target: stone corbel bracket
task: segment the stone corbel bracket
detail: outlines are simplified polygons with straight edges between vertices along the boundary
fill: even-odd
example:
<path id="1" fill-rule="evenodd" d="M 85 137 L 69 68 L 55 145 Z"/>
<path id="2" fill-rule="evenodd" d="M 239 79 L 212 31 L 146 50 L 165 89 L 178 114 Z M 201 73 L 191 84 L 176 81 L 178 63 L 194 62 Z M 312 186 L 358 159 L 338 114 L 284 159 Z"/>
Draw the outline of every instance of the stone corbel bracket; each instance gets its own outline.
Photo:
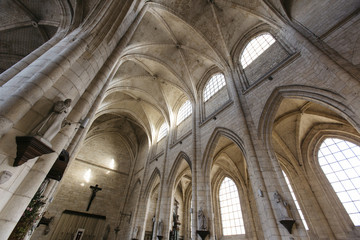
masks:
<path id="1" fill-rule="evenodd" d="M 17 136 L 16 138 L 17 150 L 17 155 L 14 162 L 13 166 L 19 166 L 25 163 L 30 159 L 41 156 L 42 155 L 54 152 L 54 151 L 49 144 L 47 144 L 37 138 L 33 136 Z"/>

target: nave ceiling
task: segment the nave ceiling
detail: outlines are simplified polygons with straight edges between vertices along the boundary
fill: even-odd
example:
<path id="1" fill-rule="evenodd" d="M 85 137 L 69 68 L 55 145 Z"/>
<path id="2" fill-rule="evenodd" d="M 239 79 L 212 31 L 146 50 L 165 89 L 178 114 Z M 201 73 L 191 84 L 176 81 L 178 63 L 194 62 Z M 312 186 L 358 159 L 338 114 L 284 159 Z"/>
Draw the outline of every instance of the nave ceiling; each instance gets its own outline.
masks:
<path id="1" fill-rule="evenodd" d="M 145 2 L 145 13 L 135 32 L 120 57 L 120 65 L 111 83 L 105 99 L 99 111 L 98 116 L 107 113 L 118 115 L 129 116 L 141 126 L 151 142 L 155 141 L 156 132 L 164 120 L 171 128 L 175 126 L 176 113 L 181 104 L 187 100 L 198 104 L 200 96 L 199 91 L 202 81 L 207 79 L 211 73 L 218 71 L 228 73 L 230 69 L 239 64 L 234 55 L 234 51 L 241 39 L 245 37 L 248 32 L 260 25 L 268 25 L 275 29 L 279 28 L 281 24 L 278 18 L 269 12 L 270 4 L 282 14 L 301 23 L 305 26 L 312 25 L 312 31 L 320 36 L 325 33 L 327 29 L 318 27 L 323 26 L 331 11 L 321 12 L 323 5 L 328 4 L 336 5 L 335 9 L 352 9 L 349 5 L 357 5 L 356 1 L 348 1 L 342 5 L 335 1 L 328 1 L 320 3 L 316 7 L 310 0 L 300 5 L 295 1 L 270 0 L 266 1 L 214 0 L 172 0 L 154 0 Z M 0 54 L 4 56 L 1 60 L 1 69 L 4 70 L 48 40 L 56 33 L 69 29 L 73 29 L 87 21 L 88 17 L 103 6 L 100 1 L 63 0 L 41 1 L 15 0 L 17 1 L 2 1 L 0 15 L 0 28 L 2 41 Z M 141 1 L 133 1 L 134 8 L 141 6 Z M 331 17 L 340 18 L 341 11 Z M 305 14 L 309 10 L 314 14 Z M 316 20 L 317 25 L 311 24 Z M 29 44 L 22 44 L 25 40 Z M 10 43 L 7 39 L 12 39 Z"/>
<path id="2" fill-rule="evenodd" d="M 277 31 L 281 26 L 280 19 L 269 11 L 271 5 L 288 18 L 297 21 L 305 26 L 311 26 L 314 33 L 321 36 L 334 26 L 323 27 L 329 17 L 341 18 L 341 9 L 349 11 L 351 5 L 358 6 L 358 2 L 354 0 L 348 1 L 342 5 L 334 0 L 320 2 L 314 5 L 312 1 L 306 1 L 299 6 L 299 2 L 293 1 L 270 0 L 266 1 L 254 0 L 243 1 L 239 0 L 153 0 L 145 2 L 144 14 L 132 37 L 118 59 L 120 64 L 99 108 L 89 133 L 88 139 L 106 129 L 118 129 L 123 138 L 131 145 L 135 142 L 139 143 L 145 139 L 151 144 L 156 142 L 157 131 L 163 122 L 168 123 L 170 130 L 176 126 L 176 114 L 180 106 L 187 100 L 197 104 L 200 102 L 202 88 L 206 80 L 215 72 L 224 72 L 226 76 L 239 64 L 235 51 L 243 39 L 247 37 L 248 33 L 257 27 L 266 25 Z M 0 11 L 0 28 L 2 41 L 0 54 L 11 57 L 1 58 L 1 67 L 2 71 L 18 60 L 11 62 L 12 56 L 19 58 L 23 57 L 61 31 L 74 29 L 87 21 L 88 17 L 102 7 L 101 1 L 95 0 L 90 1 L 72 0 L 33 1 L 21 0 L 9 1 L 0 2 L 0 8 L 7 11 Z M 119 129 L 119 123 L 125 122 L 135 129 L 132 134 Z M 332 15 L 331 11 L 322 12 L 324 4 L 333 4 L 338 11 Z M 133 1 L 134 8 L 142 5 L 141 1 Z M 9 45 L 7 39 L 12 39 L 13 43 Z M 23 41 L 30 43 L 24 46 Z M 313 14 L 306 14 L 309 10 Z M 28 35 L 22 32 L 29 31 Z M 135 141 L 133 135 L 137 135 Z"/>
<path id="3" fill-rule="evenodd" d="M 119 106 L 126 112 L 131 114 L 146 131 L 151 142 L 155 141 L 156 133 L 163 122 L 168 123 L 170 129 L 175 127 L 177 109 L 187 100 L 196 103 L 200 102 L 202 84 L 215 72 L 229 73 L 229 69 L 234 67 L 240 63 L 235 54 L 235 50 L 241 41 L 252 30 L 258 26 L 267 25 L 276 30 L 281 24 L 278 18 L 270 13 L 268 4 L 264 1 L 227 1 L 223 0 L 213 1 L 204 0 L 198 1 L 158 1 L 147 1 L 146 12 L 119 60 L 121 64 L 111 84 L 106 98 L 101 110 L 109 108 L 114 109 Z M 305 25 L 309 24 L 314 20 L 305 15 L 303 8 L 298 8 L 296 2 L 280 1 L 269 1 L 282 12 L 286 12 L 290 18 L 294 18 Z M 306 5 L 313 5 L 313 18 L 322 15 L 316 22 L 323 23 L 330 16 L 323 16 L 319 11 L 321 4 L 317 7 L 307 1 Z M 349 10 L 348 4 L 357 4 L 351 0 L 346 6 L 337 6 Z M 332 0 L 326 4 L 339 4 Z"/>
<path id="4" fill-rule="evenodd" d="M 156 133 L 163 122 L 167 123 L 171 129 L 175 127 L 176 113 L 180 106 L 188 99 L 192 102 L 199 103 L 200 94 L 199 90 L 204 82 L 215 72 L 226 72 L 233 63 L 231 54 L 238 42 L 248 31 L 261 24 L 274 24 L 273 20 L 267 15 L 265 9 L 260 3 L 239 1 L 217 1 L 213 3 L 205 1 L 156 1 L 148 2 L 147 10 L 131 39 L 120 57 L 120 65 L 111 83 L 99 112 L 121 112 L 132 115 L 143 128 L 151 142 L 155 141 Z"/>

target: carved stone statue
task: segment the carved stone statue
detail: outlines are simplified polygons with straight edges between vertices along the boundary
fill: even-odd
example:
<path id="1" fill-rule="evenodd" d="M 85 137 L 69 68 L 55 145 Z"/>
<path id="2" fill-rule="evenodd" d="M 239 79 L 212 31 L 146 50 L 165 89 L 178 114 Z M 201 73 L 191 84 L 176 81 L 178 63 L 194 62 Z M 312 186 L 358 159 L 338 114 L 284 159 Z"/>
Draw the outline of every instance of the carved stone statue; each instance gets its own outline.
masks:
<path id="1" fill-rule="evenodd" d="M 43 195 L 43 194 L 45 191 L 50 181 L 50 179 L 46 178 L 42 183 L 39 188 L 38 190 L 40 193 L 42 197 Z"/>
<path id="2" fill-rule="evenodd" d="M 289 207 L 288 203 L 282 199 L 282 198 L 278 192 L 275 192 L 273 196 L 275 201 L 277 204 L 277 208 L 280 215 L 280 220 L 294 220 L 292 219 L 290 214 Z"/>
<path id="3" fill-rule="evenodd" d="M 137 225 L 133 230 L 132 239 L 137 239 L 138 231 L 139 231 L 139 227 Z"/>
<path id="4" fill-rule="evenodd" d="M 201 207 L 200 210 L 198 212 L 198 227 L 199 229 L 197 230 L 207 230 L 207 220 L 205 215 Z"/>
<path id="5" fill-rule="evenodd" d="M 157 236 L 162 236 L 163 224 L 162 219 L 160 219 L 158 223 Z"/>
<path id="6" fill-rule="evenodd" d="M 60 130 L 63 122 L 67 113 L 67 109 L 70 107 L 72 99 L 67 99 L 63 101 L 57 101 L 54 105 L 51 111 L 48 115 L 40 124 L 36 126 L 32 132 L 32 135 L 39 136 L 43 138 L 48 141 L 51 141 Z"/>
<path id="7" fill-rule="evenodd" d="M 0 184 L 2 184 L 6 182 L 11 178 L 12 174 L 10 171 L 4 171 L 0 172 Z"/>

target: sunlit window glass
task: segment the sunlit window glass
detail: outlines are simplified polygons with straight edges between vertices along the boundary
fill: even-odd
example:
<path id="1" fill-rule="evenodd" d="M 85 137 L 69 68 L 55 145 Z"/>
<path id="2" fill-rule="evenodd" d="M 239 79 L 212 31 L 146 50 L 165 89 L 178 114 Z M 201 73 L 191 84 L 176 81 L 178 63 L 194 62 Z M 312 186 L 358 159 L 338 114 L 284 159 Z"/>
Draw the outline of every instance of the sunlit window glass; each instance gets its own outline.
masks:
<path id="1" fill-rule="evenodd" d="M 219 195 L 222 221 L 223 233 L 225 235 L 234 235 L 245 234 L 245 230 L 244 225 L 239 197 L 237 188 L 234 182 L 229 178 L 225 177 L 220 187 Z"/>
<path id="2" fill-rule="evenodd" d="M 355 226 L 360 226 L 360 147 L 350 142 L 334 138 L 327 138 L 321 145 L 318 154 L 319 163 L 323 171 L 353 222 Z"/>
<path id="3" fill-rule="evenodd" d="M 213 75 L 207 83 L 204 89 L 203 94 L 204 98 L 204 102 L 205 102 L 216 93 L 226 85 L 224 75 L 220 73 Z"/>
<path id="4" fill-rule="evenodd" d="M 178 112 L 177 121 L 177 125 L 178 125 L 183 121 L 189 116 L 191 115 L 192 111 L 192 109 L 191 104 L 189 100 L 187 100 L 180 108 Z"/>
<path id="5" fill-rule="evenodd" d="M 305 219 L 301 209 L 300 208 L 299 204 L 292 188 L 288 178 L 284 171 L 283 170 L 283 174 L 290 191 L 291 195 L 293 199 L 299 214 L 301 218 L 303 224 L 306 230 L 309 230 L 308 226 Z"/>
<path id="6" fill-rule="evenodd" d="M 265 33 L 258 36 L 249 42 L 245 48 L 241 57 L 241 64 L 244 69 L 249 65 L 257 58 L 267 49 L 274 43 L 275 43 L 275 39 L 268 33 Z"/>
<path id="7" fill-rule="evenodd" d="M 164 122 L 161 126 L 159 130 L 158 140 L 157 140 L 158 142 L 167 135 L 168 129 L 168 127 L 166 123 Z"/>
<path id="8" fill-rule="evenodd" d="M 190 210 L 191 208 L 190 215 L 190 228 L 189 226 L 190 230 L 190 236 L 192 236 L 192 230 L 193 216 L 192 211 L 193 209 L 192 204 L 192 200 L 191 198 Z"/>

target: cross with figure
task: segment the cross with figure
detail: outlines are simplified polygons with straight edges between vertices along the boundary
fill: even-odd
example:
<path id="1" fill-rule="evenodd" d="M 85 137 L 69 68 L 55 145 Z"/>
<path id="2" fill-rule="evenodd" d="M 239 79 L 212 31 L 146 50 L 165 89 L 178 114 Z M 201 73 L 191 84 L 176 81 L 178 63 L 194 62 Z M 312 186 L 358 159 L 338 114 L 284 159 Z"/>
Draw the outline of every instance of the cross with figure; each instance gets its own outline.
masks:
<path id="1" fill-rule="evenodd" d="M 102 190 L 102 188 L 98 187 L 98 184 L 94 185 L 96 186 L 90 186 L 91 191 L 92 189 L 92 194 L 88 205 L 86 210 L 87 212 L 90 208 L 91 204 L 95 197 L 97 192 Z"/>

